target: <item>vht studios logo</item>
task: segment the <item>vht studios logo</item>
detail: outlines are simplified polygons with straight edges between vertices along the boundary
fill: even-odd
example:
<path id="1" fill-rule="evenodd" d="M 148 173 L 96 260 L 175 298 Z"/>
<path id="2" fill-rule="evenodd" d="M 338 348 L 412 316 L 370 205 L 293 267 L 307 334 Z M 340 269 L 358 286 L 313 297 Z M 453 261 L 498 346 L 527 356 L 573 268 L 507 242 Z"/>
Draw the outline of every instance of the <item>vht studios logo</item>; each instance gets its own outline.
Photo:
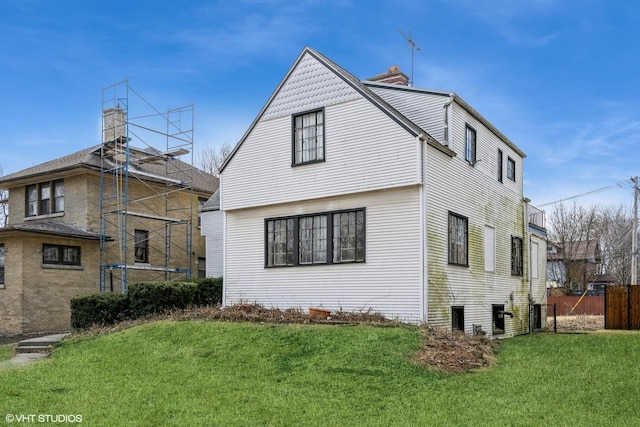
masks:
<path id="1" fill-rule="evenodd" d="M 83 423 L 82 415 L 76 414 L 78 415 L 52 414 L 7 414 L 5 418 L 6 422 L 11 423 L 79 423 Z"/>

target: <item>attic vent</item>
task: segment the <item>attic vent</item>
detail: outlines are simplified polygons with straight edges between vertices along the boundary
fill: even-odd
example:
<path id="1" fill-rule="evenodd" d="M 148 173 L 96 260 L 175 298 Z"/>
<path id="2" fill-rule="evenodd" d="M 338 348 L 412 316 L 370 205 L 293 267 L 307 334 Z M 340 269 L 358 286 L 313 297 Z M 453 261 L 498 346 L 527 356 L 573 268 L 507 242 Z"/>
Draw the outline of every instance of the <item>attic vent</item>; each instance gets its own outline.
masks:
<path id="1" fill-rule="evenodd" d="M 377 75 L 367 80 L 374 81 L 383 83 L 396 84 L 405 86 L 409 86 L 409 81 L 408 76 L 401 71 L 397 65 L 392 65 L 394 66 L 389 67 L 388 71 L 384 73 Z"/>

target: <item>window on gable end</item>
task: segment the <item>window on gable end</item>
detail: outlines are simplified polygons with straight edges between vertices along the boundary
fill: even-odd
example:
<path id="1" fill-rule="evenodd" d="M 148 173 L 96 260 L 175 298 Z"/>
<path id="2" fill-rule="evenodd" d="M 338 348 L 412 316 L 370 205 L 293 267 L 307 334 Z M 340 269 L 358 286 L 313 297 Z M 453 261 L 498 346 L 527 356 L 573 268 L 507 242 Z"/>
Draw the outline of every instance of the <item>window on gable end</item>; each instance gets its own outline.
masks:
<path id="1" fill-rule="evenodd" d="M 295 165 L 324 161 L 325 154 L 324 133 L 324 110 L 318 110 L 293 116 L 293 160 L 292 164 Z"/>
<path id="2" fill-rule="evenodd" d="M 467 125 L 466 127 L 465 150 L 465 160 L 471 164 L 471 165 L 475 165 L 476 161 L 476 131 Z"/>

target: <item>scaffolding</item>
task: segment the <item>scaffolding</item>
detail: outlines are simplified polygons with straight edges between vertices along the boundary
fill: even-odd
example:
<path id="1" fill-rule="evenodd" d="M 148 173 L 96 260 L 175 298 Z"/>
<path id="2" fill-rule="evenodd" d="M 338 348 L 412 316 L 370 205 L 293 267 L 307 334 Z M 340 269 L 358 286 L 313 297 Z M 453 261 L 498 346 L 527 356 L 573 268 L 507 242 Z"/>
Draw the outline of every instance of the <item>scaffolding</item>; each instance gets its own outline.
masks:
<path id="1" fill-rule="evenodd" d="M 128 85 L 127 80 L 102 89 L 102 141 L 100 147 L 100 292 L 117 291 L 126 292 L 128 284 L 147 281 L 191 279 L 193 266 L 193 185 L 194 173 L 193 160 L 194 110 L 192 105 L 161 112 Z"/>

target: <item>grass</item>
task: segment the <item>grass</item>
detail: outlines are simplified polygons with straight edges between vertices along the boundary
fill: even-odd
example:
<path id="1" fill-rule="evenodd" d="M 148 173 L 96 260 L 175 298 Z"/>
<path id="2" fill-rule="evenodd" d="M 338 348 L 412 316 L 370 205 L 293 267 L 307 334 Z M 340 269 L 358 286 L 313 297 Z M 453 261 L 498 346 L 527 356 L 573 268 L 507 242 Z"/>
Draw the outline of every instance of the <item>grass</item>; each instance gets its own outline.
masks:
<path id="1" fill-rule="evenodd" d="M 4 361 L 12 358 L 14 353 L 15 345 L 13 344 L 2 344 L 4 345 L 0 345 L 0 361 Z"/>
<path id="2" fill-rule="evenodd" d="M 409 356 L 420 347 L 420 334 L 416 328 L 377 328 L 369 326 L 279 325 L 190 321 L 186 322 L 164 321 L 108 335 L 67 341 L 57 348 L 53 358 L 25 367 L 0 370 L 0 414 L 81 414 L 86 425 L 155 425 L 159 426 L 182 425 L 372 425 L 532 425 L 640 425 L 637 397 L 640 389 L 636 376 L 640 343 L 639 334 L 530 335 L 502 341 L 496 367 L 464 375 L 436 374 L 412 363 Z"/>

